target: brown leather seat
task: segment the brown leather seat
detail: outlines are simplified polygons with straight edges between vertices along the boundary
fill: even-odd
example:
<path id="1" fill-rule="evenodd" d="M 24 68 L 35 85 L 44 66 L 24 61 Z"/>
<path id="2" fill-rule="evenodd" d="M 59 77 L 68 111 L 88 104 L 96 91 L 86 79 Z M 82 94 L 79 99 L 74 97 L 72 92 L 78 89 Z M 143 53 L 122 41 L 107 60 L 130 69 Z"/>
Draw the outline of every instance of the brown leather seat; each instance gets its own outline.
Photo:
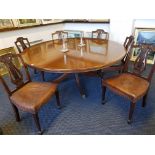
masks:
<path id="1" fill-rule="evenodd" d="M 137 99 L 143 98 L 142 107 L 145 107 L 146 103 L 147 95 L 152 77 L 155 70 L 155 63 L 153 64 L 151 69 L 150 72 L 147 77 L 143 77 L 142 74 L 146 67 L 147 58 L 149 53 L 154 52 L 152 46 L 144 44 L 143 44 L 138 47 L 139 49 L 139 54 L 133 64 L 133 72 L 129 72 L 126 70 L 124 70 L 128 73 L 123 73 L 119 75 L 115 76 L 105 80 L 103 80 L 102 85 L 102 104 L 105 104 L 105 98 L 106 88 L 108 88 L 112 91 L 119 95 L 126 97 L 131 101 L 130 106 L 128 119 L 128 123 L 131 123 L 132 119 L 132 117 L 136 103 L 139 100 Z M 126 62 L 130 62 L 129 61 L 131 53 L 131 49 L 126 58 L 127 59 Z M 131 46 L 129 47 L 132 49 Z M 127 65 L 129 63 L 125 64 Z"/>
<path id="2" fill-rule="evenodd" d="M 43 105 L 48 101 L 55 92 L 57 88 L 57 84 L 46 82 L 29 82 L 10 96 L 10 98 L 11 102 L 17 106 L 19 108 L 25 111 L 28 111 L 32 113 L 36 113 L 40 108 Z"/>
<path id="3" fill-rule="evenodd" d="M 128 98 L 134 101 L 138 100 L 140 98 L 145 94 L 149 87 L 149 82 L 145 79 L 142 78 L 129 73 L 124 73 L 116 76 L 103 81 L 103 85 L 104 85 L 113 90 L 114 91 L 118 91 L 124 95 Z"/>

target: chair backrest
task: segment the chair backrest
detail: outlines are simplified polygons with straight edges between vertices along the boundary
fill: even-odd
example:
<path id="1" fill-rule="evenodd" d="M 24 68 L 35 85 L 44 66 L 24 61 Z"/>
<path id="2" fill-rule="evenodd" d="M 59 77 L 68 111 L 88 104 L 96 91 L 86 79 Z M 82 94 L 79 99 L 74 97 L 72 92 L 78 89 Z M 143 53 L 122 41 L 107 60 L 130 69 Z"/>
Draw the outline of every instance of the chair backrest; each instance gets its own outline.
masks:
<path id="1" fill-rule="evenodd" d="M 24 49 L 25 49 L 31 46 L 30 45 L 30 44 L 27 38 L 20 37 L 19 36 L 15 42 L 15 44 L 20 54 Z M 21 50 L 21 48 L 22 48 L 22 49 Z"/>
<path id="2" fill-rule="evenodd" d="M 134 41 L 134 36 L 130 35 L 132 36 L 126 37 L 126 38 L 123 45 L 124 45 L 125 49 L 127 50 L 129 46 L 131 43 L 132 42 Z"/>
<path id="3" fill-rule="evenodd" d="M 127 60 L 129 60 L 131 56 L 132 47 L 134 46 L 134 37 L 133 36 L 126 37 L 125 42 L 124 42 L 124 46 L 127 52 L 126 52 L 126 54 L 123 59 L 121 60 L 123 64 L 125 64 Z M 129 58 L 128 57 L 129 57 Z M 128 59 L 127 59 L 128 58 Z"/>
<path id="4" fill-rule="evenodd" d="M 68 38 L 68 32 L 62 31 L 57 31 L 53 33 L 52 34 L 52 40 L 56 39 L 53 37 L 56 36 L 58 40 L 59 39 L 63 39 L 63 37 L 66 38 Z"/>
<path id="5" fill-rule="evenodd" d="M 145 71 L 147 63 L 148 54 L 150 54 L 150 53 L 155 51 L 153 51 L 153 47 L 152 45 L 142 44 L 137 47 L 135 48 L 138 48 L 138 52 L 139 54 L 133 64 L 133 68 L 131 69 L 133 69 L 132 73 L 138 76 L 141 76 L 142 78 L 142 73 Z M 150 72 L 149 72 L 147 77 L 144 78 L 146 79 L 148 79 L 146 80 L 151 81 L 153 74 L 155 70 L 155 62 L 151 67 Z"/>
<path id="6" fill-rule="evenodd" d="M 2 83 L 3 84 L 6 91 L 7 91 L 8 95 L 10 95 L 17 90 L 27 83 L 31 81 L 29 73 L 27 67 L 24 62 L 21 56 L 22 55 L 16 54 L 8 53 L 4 55 L 1 55 L 0 58 L 0 62 L 1 64 L 2 62 L 8 71 L 11 82 L 15 85 L 16 89 L 12 91 L 9 87 L 7 83 L 4 79 L 3 76 L 0 75 L 0 79 Z M 26 80 L 24 83 L 24 79 L 23 75 L 24 73 L 17 67 L 15 61 L 18 59 L 19 60 L 23 67 L 24 71 L 26 74 Z"/>
<path id="7" fill-rule="evenodd" d="M 109 33 L 104 31 L 103 29 L 97 29 L 96 31 L 92 31 L 92 38 L 95 38 L 108 40 L 109 38 Z"/>
<path id="8" fill-rule="evenodd" d="M 132 53 L 134 44 L 134 40 L 132 40 L 128 45 L 128 47 L 125 55 L 121 61 L 123 66 L 124 66 L 123 71 L 128 71 L 128 66 Z"/>

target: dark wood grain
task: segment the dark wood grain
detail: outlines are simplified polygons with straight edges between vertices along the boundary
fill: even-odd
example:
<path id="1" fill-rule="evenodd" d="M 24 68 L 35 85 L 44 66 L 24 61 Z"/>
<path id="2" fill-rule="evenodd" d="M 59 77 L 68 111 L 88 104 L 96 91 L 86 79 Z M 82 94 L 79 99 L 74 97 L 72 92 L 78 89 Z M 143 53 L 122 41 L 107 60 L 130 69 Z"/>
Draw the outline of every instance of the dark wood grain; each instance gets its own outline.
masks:
<path id="1" fill-rule="evenodd" d="M 38 44 L 24 50 L 25 51 L 21 54 L 26 64 L 34 68 L 49 72 L 68 73 L 79 73 L 84 72 L 93 71 L 105 68 L 110 66 L 121 60 L 124 56 L 126 52 L 126 49 L 120 44 L 116 42 L 108 40 L 109 41 L 105 41 L 101 39 L 96 39 L 84 38 L 83 41 L 86 45 L 82 48 L 78 46 L 80 42 L 80 38 L 71 38 L 73 39 L 68 39 L 68 47 L 69 51 L 65 53 L 61 52 L 62 47 L 62 43 L 50 41 Z"/>

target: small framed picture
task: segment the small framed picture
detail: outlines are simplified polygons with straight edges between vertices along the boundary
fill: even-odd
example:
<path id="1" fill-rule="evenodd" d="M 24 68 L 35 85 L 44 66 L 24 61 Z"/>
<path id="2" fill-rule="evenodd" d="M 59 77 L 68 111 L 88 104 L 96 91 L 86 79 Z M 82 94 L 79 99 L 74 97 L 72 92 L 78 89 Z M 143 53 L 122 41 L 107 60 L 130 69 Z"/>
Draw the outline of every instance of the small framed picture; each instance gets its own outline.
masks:
<path id="1" fill-rule="evenodd" d="M 3 54 L 11 53 L 15 54 L 16 52 L 14 48 L 15 47 L 8 47 L 10 48 L 1 49 L 0 51 L 0 55 L 5 55 Z M 0 74 L 3 75 L 7 74 L 8 73 L 8 69 L 6 67 L 3 63 L 0 63 Z M 15 65 L 16 65 L 19 69 L 21 65 L 20 64 L 20 63 L 17 58 L 14 60 Z"/>
<path id="2" fill-rule="evenodd" d="M 155 28 L 136 28 L 135 31 L 134 35 L 135 39 L 135 45 L 138 45 L 143 43 L 144 44 L 148 44 L 155 45 Z M 151 51 L 148 55 L 147 62 L 149 64 L 153 64 L 155 60 L 155 51 Z M 134 61 L 135 61 L 135 60 L 137 57 L 139 53 L 139 49 L 138 48 L 134 48 L 132 53 L 131 60 Z"/>
<path id="3" fill-rule="evenodd" d="M 38 19 L 17 19 L 17 23 L 18 27 L 23 27 L 27 26 L 40 25 L 41 23 L 42 22 Z"/>
<path id="4" fill-rule="evenodd" d="M 12 20 L 10 19 L 0 19 L 0 29 L 9 28 L 13 27 L 14 26 Z"/>

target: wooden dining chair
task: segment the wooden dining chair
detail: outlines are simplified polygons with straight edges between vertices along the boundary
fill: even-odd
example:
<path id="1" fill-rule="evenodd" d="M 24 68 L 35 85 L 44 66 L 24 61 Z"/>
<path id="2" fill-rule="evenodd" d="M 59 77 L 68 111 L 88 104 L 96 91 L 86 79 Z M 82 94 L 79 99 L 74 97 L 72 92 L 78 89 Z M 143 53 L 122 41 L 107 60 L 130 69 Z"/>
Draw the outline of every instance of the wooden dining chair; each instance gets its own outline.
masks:
<path id="1" fill-rule="evenodd" d="M 120 62 L 116 64 L 106 68 L 101 71 L 103 73 L 102 77 L 104 76 L 104 72 L 105 70 L 110 71 L 116 71 L 123 72 L 129 68 L 126 67 L 129 67 L 125 64 L 128 64 L 129 59 L 127 59 L 127 57 L 131 57 L 131 50 L 134 45 L 134 38 L 132 35 L 128 37 L 127 36 L 123 44 L 124 48 L 126 49 L 126 53 L 125 55 Z"/>
<path id="2" fill-rule="evenodd" d="M 134 36 L 133 35 L 129 35 L 131 36 L 126 37 L 124 42 L 123 45 L 126 50 L 127 50 L 131 43 L 134 42 Z"/>
<path id="3" fill-rule="evenodd" d="M 57 40 L 62 40 L 63 38 L 63 37 L 67 39 L 68 37 L 68 32 L 62 31 L 57 31 L 53 33 L 52 34 L 52 40 L 59 39 Z"/>
<path id="4" fill-rule="evenodd" d="M 105 31 L 102 29 L 97 29 L 96 31 L 92 31 L 92 38 L 95 38 L 108 40 L 109 38 L 109 33 Z"/>
<path id="5" fill-rule="evenodd" d="M 25 49 L 30 47 L 30 43 L 28 39 L 27 38 L 19 37 L 18 37 L 15 42 L 15 44 L 20 54 L 24 49 Z"/>
<path id="6" fill-rule="evenodd" d="M 15 44 L 17 48 L 19 53 L 23 52 L 24 49 L 25 51 L 25 49 L 30 47 L 30 43 L 28 39 L 27 38 L 19 37 L 18 37 L 15 42 Z M 44 82 L 45 80 L 45 78 L 44 73 L 45 72 L 41 71 L 41 75 Z M 36 74 L 36 69 L 34 69 L 34 73 Z"/>
<path id="7" fill-rule="evenodd" d="M 22 58 L 20 54 L 13 54 L 9 53 L 4 55 L 0 56 L 0 63 L 4 64 L 8 71 L 11 83 L 14 85 L 12 86 L 8 85 L 8 84 L 4 78 L 0 75 L 0 80 L 4 86 L 5 89 L 8 95 L 9 99 L 14 111 L 16 119 L 16 121 L 20 121 L 20 118 L 18 110 L 19 109 L 32 114 L 33 117 L 39 134 L 42 134 L 41 126 L 40 126 L 38 114 L 39 109 L 45 104 L 55 93 L 57 101 L 57 106 L 60 107 L 59 94 L 57 88 L 58 83 L 44 82 L 32 82 L 29 74 L 28 69 Z M 22 69 L 18 69 L 14 63 L 17 59 L 20 61 L 23 66 L 23 68 Z"/>
<path id="8" fill-rule="evenodd" d="M 146 100 L 150 85 L 151 80 L 154 72 L 155 70 L 155 64 L 153 64 L 151 69 L 147 77 L 144 77 L 142 74 L 143 72 L 146 68 L 146 64 L 148 53 L 152 52 L 152 47 L 148 45 L 139 45 L 139 52 L 140 52 L 134 63 L 132 69 L 134 70 L 131 72 L 127 71 L 124 73 L 122 73 L 113 77 L 106 79 L 102 81 L 102 104 L 105 104 L 105 98 L 106 88 L 110 89 L 112 91 L 117 94 L 125 97 L 131 101 L 130 106 L 128 118 L 128 123 L 131 123 L 134 110 L 136 103 L 140 98 L 143 98 L 142 107 L 145 107 L 146 103 Z M 129 59 L 130 58 L 128 54 L 127 59 Z"/>

